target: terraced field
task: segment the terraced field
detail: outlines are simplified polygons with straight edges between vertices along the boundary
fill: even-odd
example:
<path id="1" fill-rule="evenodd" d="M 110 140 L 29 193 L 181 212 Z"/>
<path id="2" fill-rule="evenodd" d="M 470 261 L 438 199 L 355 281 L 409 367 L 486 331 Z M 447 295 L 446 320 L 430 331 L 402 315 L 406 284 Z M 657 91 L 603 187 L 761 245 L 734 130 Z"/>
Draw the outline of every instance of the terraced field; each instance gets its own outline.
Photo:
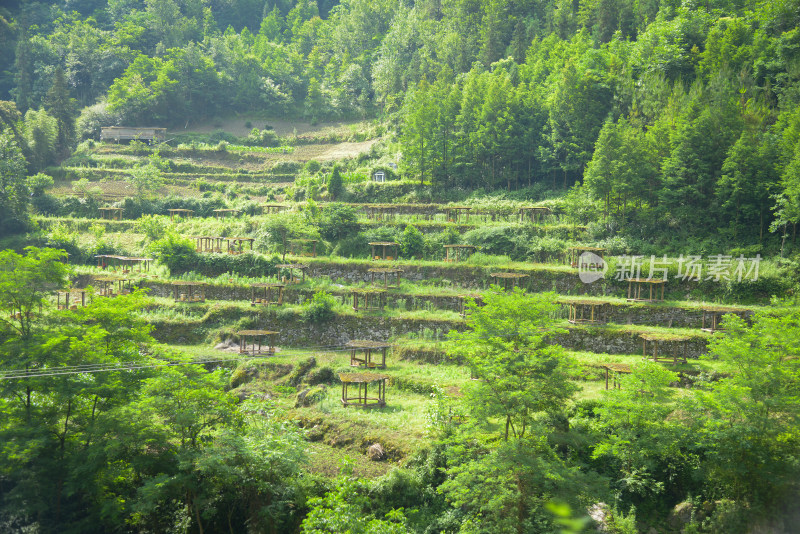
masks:
<path id="1" fill-rule="evenodd" d="M 565 216 L 555 201 L 541 203 L 469 201 L 458 204 L 410 202 L 346 202 L 295 200 L 298 181 L 310 181 L 307 161 L 338 160 L 370 149 L 377 139 L 351 143 L 306 143 L 284 151 L 262 152 L 244 149 L 217 151 L 185 147 L 160 150 L 170 167 L 156 196 L 171 197 L 171 208 L 195 209 L 193 216 L 170 218 L 165 204 L 157 212 L 134 218 L 123 210 L 120 220 L 100 220 L 99 205 L 124 207 L 135 192 L 126 177 L 132 167 L 146 164 L 150 152 L 138 154 L 128 145 L 98 145 L 65 167 L 51 194 L 63 198 L 77 194 L 72 182 L 82 176 L 103 191 L 83 216 L 41 216 L 37 222 L 55 241 L 67 239 L 76 250 L 74 288 L 100 288 L 98 281 L 109 276 L 125 279 L 148 291 L 153 301 L 143 313 L 158 341 L 198 358 L 226 360 L 216 363 L 232 369 L 231 387 L 241 396 L 266 395 L 277 400 L 309 432 L 316 471 L 334 471 L 335 459 L 347 451 L 360 459 L 356 471 L 368 477 L 385 473 L 388 465 L 369 462 L 363 454 L 374 441 L 383 444 L 391 464 L 406 460 L 425 437 L 425 413 L 432 393 L 443 390 L 456 397 L 472 377 L 459 361 L 448 357 L 448 332 L 466 329 L 470 312 L 466 303 L 479 302 L 509 282 L 530 293 L 549 292 L 562 305 L 558 319 L 564 331 L 555 338 L 581 364 L 573 379 L 581 391 L 577 398 L 593 399 L 646 353 L 652 359 L 655 343 L 664 365 L 680 372 L 675 394 L 701 376 L 705 379 L 717 372 L 714 361 L 701 360 L 712 334 L 706 330 L 725 312 L 746 317 L 769 310 L 769 261 L 761 265 L 762 285 L 743 277 L 753 287 L 745 303 L 731 298 L 731 283 L 736 283 L 735 258 L 725 279 L 682 279 L 676 269 L 683 259 L 659 258 L 668 279 L 654 298 L 630 299 L 632 271 L 625 277 L 625 257 L 606 249 L 606 275 L 590 284 L 581 280 L 580 269 L 567 263 L 570 253 L 598 245 L 589 239 L 586 225 Z M 341 406 L 338 373 L 352 369 L 348 342 L 358 339 L 391 343 L 385 372 L 390 378 L 384 409 L 366 412 Z M 141 257 L 152 255 L 152 243 L 166 234 L 193 240 L 197 262 L 171 270 L 159 261 L 146 270 L 96 258 L 92 251 L 114 256 Z M 504 232 L 563 244 L 515 261 L 466 242 L 479 232 Z M 240 330 L 277 330 L 274 355 L 254 359 L 239 353 Z M 326 213 L 351 209 L 360 232 L 351 234 L 348 246 L 320 235 Z M 369 241 L 405 240 L 404 233 L 411 226 L 423 236 L 426 246 L 410 258 L 399 246 L 369 248 Z M 310 320 L 304 312 L 318 294 L 329 294 L 334 303 L 329 317 Z M 282 284 L 280 303 L 266 303 L 257 284 Z M 177 283 L 193 282 L 202 288 L 203 300 L 192 300 Z M 398 184 L 368 184 L 377 198 Z M 216 239 L 217 251 L 204 251 L 198 236 Z M 461 244 L 463 257 L 449 257 L 445 245 Z M 387 268 L 400 277 L 391 285 L 379 274 Z M 295 282 L 296 269 L 279 265 L 304 265 L 303 278 Z M 225 219 L 212 209 L 240 210 Z M 706 271 L 713 268 L 711 257 L 701 264 Z M 232 238 L 246 243 L 241 252 Z M 526 208 L 540 208 L 535 218 Z M 641 271 L 647 273 L 649 265 L 644 258 Z M 216 204 L 199 204 L 213 196 Z"/>

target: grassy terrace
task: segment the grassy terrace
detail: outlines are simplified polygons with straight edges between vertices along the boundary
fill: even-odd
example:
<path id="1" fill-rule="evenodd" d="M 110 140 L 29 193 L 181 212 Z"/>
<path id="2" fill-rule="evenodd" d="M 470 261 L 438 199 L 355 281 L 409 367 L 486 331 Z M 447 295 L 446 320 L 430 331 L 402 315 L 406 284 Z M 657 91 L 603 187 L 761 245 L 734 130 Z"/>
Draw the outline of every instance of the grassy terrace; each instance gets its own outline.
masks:
<path id="1" fill-rule="evenodd" d="M 194 234 L 252 236 L 258 231 L 260 225 L 270 220 L 271 215 L 255 215 L 221 221 L 211 217 L 177 218 L 174 222 L 175 231 L 184 235 Z M 384 227 L 402 231 L 407 225 L 412 225 L 425 234 L 436 234 L 451 231 L 461 234 L 476 228 L 489 226 L 506 227 L 513 225 L 523 226 L 521 223 L 495 222 L 483 222 L 476 224 L 460 224 L 446 221 L 438 216 L 441 220 L 427 220 L 418 215 L 399 216 L 396 220 L 380 221 L 368 219 L 364 214 L 359 213 L 358 224 L 365 229 L 376 229 Z M 117 221 L 112 221 L 95 218 L 73 217 L 40 217 L 34 218 L 42 228 L 51 228 L 55 225 L 61 225 L 66 228 L 84 231 L 95 225 L 103 226 L 109 232 L 118 232 L 123 231 L 130 237 L 119 243 L 123 246 L 138 247 L 137 242 L 142 242 L 145 236 L 135 232 L 137 225 L 136 220 L 124 219 Z M 526 229 L 540 236 L 550 236 L 575 239 L 579 243 L 584 231 L 569 224 L 538 224 L 534 226 L 527 223 Z M 173 187 L 188 188 L 190 196 L 197 197 L 200 192 L 190 189 L 190 181 L 173 180 Z M 103 184 L 104 190 L 114 191 L 115 184 L 107 182 Z M 109 238 L 117 242 L 117 236 L 109 235 Z M 123 181 L 119 185 L 129 190 Z M 63 193 L 71 193 L 66 186 Z M 283 180 L 279 175 L 275 180 Z"/>
<path id="2" fill-rule="evenodd" d="M 243 295 L 240 300 L 249 299 L 249 289 L 252 283 L 275 282 L 275 278 L 270 276 L 252 277 L 228 273 L 212 277 L 189 273 L 179 276 L 171 276 L 163 266 L 156 266 L 147 273 L 131 273 L 132 278 L 167 284 L 171 281 L 184 280 L 202 281 L 214 287 L 229 289 L 239 289 Z M 714 301 L 668 299 L 656 302 L 630 302 L 625 297 L 615 296 L 569 295 L 561 294 L 558 298 L 560 302 L 589 301 L 614 307 L 629 308 L 636 310 L 671 309 L 698 311 L 704 307 L 716 305 Z M 442 297 L 454 298 L 465 295 L 481 295 L 487 290 L 480 288 L 465 288 L 440 280 L 416 283 L 401 279 L 399 288 L 390 290 L 387 294 L 395 298 L 414 297 L 432 299 Z M 304 283 L 286 286 L 287 292 L 297 292 L 300 298 L 306 298 L 315 292 L 323 290 L 337 295 L 348 295 L 352 288 L 380 287 L 366 282 L 346 283 L 324 277 L 316 278 L 308 277 Z M 304 258 L 287 256 L 287 261 L 299 261 L 310 265 L 373 266 L 377 263 L 369 260 L 347 259 Z M 575 270 L 565 265 L 512 262 L 499 266 L 511 270 L 533 270 L 572 274 Z M 432 267 L 451 267 L 455 266 L 474 267 L 467 263 L 457 264 L 411 260 L 405 261 L 392 262 L 392 264 L 412 266 L 420 265 Z M 74 267 L 76 275 L 105 275 L 110 273 L 95 266 L 78 265 Z M 771 306 L 757 305 L 726 304 L 726 306 L 744 311 L 760 312 L 771 310 Z"/>
<path id="3" fill-rule="evenodd" d="M 244 276 L 230 271 L 212 277 L 195 271 L 174 277 L 158 263 L 146 275 L 130 274 L 151 288 L 152 304 L 139 314 L 154 326 L 156 337 L 192 358 L 225 359 L 236 395 L 268 395 L 307 431 L 312 471 L 332 475 L 338 472 L 338 461 L 348 452 L 356 458 L 355 473 L 376 478 L 413 453 L 426 438 L 426 410 L 431 404 L 430 394 L 439 387 L 455 398 L 471 380 L 469 369 L 446 357 L 447 342 L 441 340 L 448 329 L 462 329 L 467 321 L 459 314 L 460 296 L 486 295 L 493 271 L 529 274 L 523 285 L 540 290 L 555 290 L 562 307 L 557 324 L 567 332 L 558 338 L 576 362 L 574 381 L 581 389 L 575 401 L 598 399 L 605 388 L 605 364 L 631 366 L 642 361 L 640 334 L 668 339 L 687 337 L 695 352 L 701 352 L 711 335 L 698 329 L 703 307 L 724 302 L 733 309 L 749 312 L 770 311 L 762 302 L 748 306 L 717 293 L 674 281 L 675 269 L 671 268 L 666 300 L 652 303 L 630 302 L 625 298 L 626 284 L 609 278 L 595 286 L 602 295 L 584 294 L 590 287 L 577 282 L 577 271 L 562 261 L 535 263 L 479 253 L 458 264 L 430 258 L 384 261 L 323 255 L 331 246 L 320 242 L 321 256 L 314 258 L 287 255 L 285 261 L 310 265 L 306 282 L 287 286 L 282 307 L 250 306 L 250 287 L 252 283 L 276 281 L 270 276 Z M 199 197 L 197 180 L 238 188 L 239 199 L 225 201 L 226 207 L 237 208 L 262 197 L 266 187 L 287 187 L 302 171 L 303 163 L 313 159 L 324 161 L 335 147 L 311 141 L 293 148 L 259 149 L 229 145 L 224 152 L 210 145 L 164 149 L 163 157 L 170 158 L 173 170 L 162 175 L 172 192 Z M 521 223 L 517 210 L 532 203 L 481 200 L 463 203 L 392 205 L 392 215 L 380 214 L 381 205 L 353 203 L 361 227 L 370 232 L 382 227 L 396 231 L 411 223 L 428 235 L 449 232 L 459 234 L 485 227 L 525 229 L 530 235 L 559 237 L 571 246 L 586 245 L 584 229 L 554 214 Z M 341 407 L 340 388 L 336 377 L 310 387 L 317 400 L 309 406 L 296 406 L 299 390 L 290 379 L 313 356 L 313 370 L 328 369 L 334 373 L 352 371 L 342 339 L 372 335 L 393 341 L 385 373 L 391 377 L 385 409 L 372 411 Z M 147 255 L 147 240 L 136 220 L 108 221 L 88 218 L 37 217 L 40 228 L 78 233 L 80 245 L 91 247 L 100 239 L 131 256 Z M 128 168 L 146 159 L 127 148 L 103 145 L 77 165 L 65 167 L 66 176 L 87 177 L 106 191 L 123 197 L 132 194 L 123 181 Z M 169 222 L 177 234 L 257 237 L 273 215 L 254 215 L 221 220 L 208 216 Z M 387 291 L 387 306 L 383 311 L 355 312 L 352 307 L 352 289 L 376 287 L 365 282 L 369 268 L 389 266 L 404 269 L 399 287 Z M 213 348 L 220 341 L 234 339 L 238 330 L 265 327 L 281 331 L 276 356 L 251 360 L 233 352 Z M 300 320 L 304 304 L 319 290 L 335 296 L 334 317 L 326 323 L 310 324 Z M 167 284 L 178 279 L 207 282 L 210 295 L 205 303 L 175 303 Z M 567 322 L 567 307 L 576 302 L 603 305 L 605 324 L 574 325 Z M 681 385 L 690 384 L 693 376 L 719 373 L 718 362 L 693 358 L 686 363 L 662 365 L 681 374 Z M 372 442 L 380 442 L 389 454 L 389 463 L 368 462 L 362 454 Z M 449 220 L 446 210 L 454 205 L 472 206 L 470 219 Z M 92 275 L 110 274 L 92 266 L 75 266 L 81 284 Z M 61 181 L 53 192 L 60 195 L 72 195 L 69 183 Z M 284 202 L 290 212 L 305 210 L 306 203 Z M 774 266 L 766 261 L 761 272 L 772 276 Z M 608 257 L 610 273 L 616 266 L 616 259 Z M 323 213 L 327 202 L 316 203 Z M 676 387 L 675 397 L 684 393 Z"/>
<path id="4" fill-rule="evenodd" d="M 437 386 L 453 398 L 461 396 L 463 387 L 471 381 L 470 372 L 465 368 L 454 364 L 424 365 L 418 362 L 398 360 L 390 354 L 387 358 L 387 369 L 380 372 L 390 376 L 390 383 L 387 389 L 387 408 L 380 410 L 361 410 L 342 407 L 340 402 L 341 388 L 336 379 L 315 387 L 322 399 L 310 407 L 295 407 L 298 390 L 288 383 L 298 363 L 313 357 L 316 363 L 313 369 L 328 368 L 335 373 L 351 371 L 348 351 L 300 350 L 281 347 L 276 355 L 267 359 L 242 359 L 239 355 L 231 353 L 231 378 L 235 393 L 242 395 L 268 395 L 287 410 L 288 415 L 307 429 L 309 437 L 315 444 L 312 469 L 319 472 L 335 472 L 335 460 L 346 451 L 357 454 L 356 470 L 365 476 L 378 476 L 390 467 L 377 467 L 364 459 L 363 452 L 373 442 L 380 441 L 386 449 L 392 464 L 401 461 L 415 450 L 418 442 L 426 437 L 426 409 L 431 403 L 430 394 Z M 597 354 L 585 352 L 567 351 L 579 364 L 574 381 L 580 388 L 575 401 L 598 398 L 605 389 L 605 375 L 602 365 L 611 363 L 631 365 L 641 361 L 641 356 Z M 703 360 L 668 368 L 685 375 L 716 372 L 716 362 Z M 215 358 L 221 353 L 207 346 L 189 345 L 170 345 L 175 349 L 197 358 Z"/>

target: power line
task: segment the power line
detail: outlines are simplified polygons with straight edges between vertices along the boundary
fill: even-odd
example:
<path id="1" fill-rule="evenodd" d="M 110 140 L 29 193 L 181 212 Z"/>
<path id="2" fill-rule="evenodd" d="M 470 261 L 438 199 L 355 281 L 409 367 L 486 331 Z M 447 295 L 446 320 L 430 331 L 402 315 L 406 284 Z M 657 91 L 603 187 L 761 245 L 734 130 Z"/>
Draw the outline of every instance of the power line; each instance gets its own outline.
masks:
<path id="1" fill-rule="evenodd" d="M 89 364 L 43 368 L 35 368 L 0 370 L 0 381 L 82 374 L 91 374 L 103 372 L 128 371 L 187 365 L 201 365 L 217 363 L 235 362 L 246 360 L 274 358 L 276 354 L 269 354 L 257 355 L 240 353 L 235 356 L 199 358 L 183 361 L 179 360 L 145 361 L 137 361 Z M 320 346 L 299 347 L 300 352 L 292 352 L 292 356 L 299 356 L 312 355 L 319 352 L 344 352 L 351 349 L 342 345 L 320 345 Z M 427 340 L 415 340 L 411 341 L 404 341 L 402 345 L 429 344 L 441 342 Z"/>
<path id="2" fill-rule="evenodd" d="M 20 369 L 4 371 L 0 371 L 0 381 L 28 378 L 34 378 L 82 374 L 90 374 L 104 372 L 127 371 L 186 365 L 201 365 L 217 363 L 235 362 L 245 360 L 273 358 L 274 354 L 241 354 L 237 356 L 226 357 L 201 358 L 183 361 L 177 360 L 123 362 L 112 364 L 91 364 L 79 366 L 69 366 L 34 369 Z M 327 352 L 340 352 L 346 349 L 321 347 L 316 350 L 307 352 L 293 353 L 299 356 L 310 355 L 323 350 Z"/>

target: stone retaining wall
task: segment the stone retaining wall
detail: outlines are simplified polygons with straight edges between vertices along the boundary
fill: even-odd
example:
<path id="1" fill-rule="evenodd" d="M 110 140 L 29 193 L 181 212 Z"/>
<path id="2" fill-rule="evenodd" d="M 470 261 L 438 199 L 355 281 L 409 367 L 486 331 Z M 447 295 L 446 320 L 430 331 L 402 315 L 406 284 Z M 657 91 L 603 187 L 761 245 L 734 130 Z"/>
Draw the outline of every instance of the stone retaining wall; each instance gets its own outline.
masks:
<path id="1" fill-rule="evenodd" d="M 268 319 L 264 327 L 280 331 L 276 342 L 279 346 L 310 347 L 339 347 L 354 339 L 363 339 L 381 341 L 411 334 L 427 339 L 442 339 L 451 329 L 460 330 L 464 328 L 464 323 L 458 322 L 404 319 L 369 316 L 338 316 L 332 320 L 321 324 L 305 323 L 296 318 Z M 602 328 L 569 327 L 567 333 L 556 337 L 556 341 L 567 349 L 609 354 L 642 354 L 642 342 L 639 333 Z M 155 322 L 153 336 L 161 342 L 184 343 L 202 342 L 210 325 L 200 321 L 179 323 Z M 687 342 L 687 356 L 693 359 L 706 352 L 708 336 L 699 333 Z M 249 314 L 243 311 L 229 310 L 224 319 L 229 324 Z M 659 353 L 671 354 L 672 344 L 664 344 Z"/>

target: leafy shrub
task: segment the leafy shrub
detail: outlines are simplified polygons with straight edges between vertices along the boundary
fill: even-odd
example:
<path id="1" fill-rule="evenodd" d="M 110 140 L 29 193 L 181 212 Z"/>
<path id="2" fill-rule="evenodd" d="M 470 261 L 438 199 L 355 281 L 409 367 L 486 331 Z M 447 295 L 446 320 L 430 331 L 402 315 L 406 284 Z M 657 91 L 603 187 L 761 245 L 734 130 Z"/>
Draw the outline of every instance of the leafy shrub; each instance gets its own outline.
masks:
<path id="1" fill-rule="evenodd" d="M 41 196 L 44 194 L 45 189 L 53 186 L 54 182 L 51 176 L 41 173 L 37 173 L 27 179 L 29 189 L 34 197 Z"/>
<path id="2" fill-rule="evenodd" d="M 149 146 L 143 142 L 136 140 L 132 140 L 129 145 L 129 152 L 134 155 L 141 156 L 145 155 L 150 154 L 151 150 Z"/>
<path id="3" fill-rule="evenodd" d="M 503 265 L 509 263 L 511 260 L 507 255 L 493 255 L 480 252 L 476 252 L 464 261 L 465 264 L 480 266 L 494 266 Z"/>
<path id="4" fill-rule="evenodd" d="M 107 103 L 103 102 L 82 109 L 76 123 L 76 131 L 80 139 L 99 139 L 102 127 L 105 126 L 117 124 L 120 119 L 118 115 L 108 110 Z"/>
<path id="5" fill-rule="evenodd" d="M 316 174 L 322 167 L 321 163 L 315 160 L 311 160 L 307 162 L 305 166 L 305 170 L 310 174 Z"/>
<path id="6" fill-rule="evenodd" d="M 370 181 L 365 181 L 358 183 L 353 183 L 349 185 L 349 191 L 348 200 L 354 202 L 371 202 L 386 203 L 395 202 L 400 198 L 412 192 L 417 185 L 409 182 L 397 181 L 378 183 Z"/>
<path id="7" fill-rule="evenodd" d="M 528 245 L 527 256 L 529 260 L 537 262 L 556 262 L 561 260 L 564 256 L 568 244 L 562 240 L 550 237 L 543 237 L 541 238 L 532 238 Z"/>
<path id="8" fill-rule="evenodd" d="M 196 267 L 198 258 L 196 251 L 194 242 L 188 239 L 182 237 L 174 233 L 170 233 L 163 238 L 150 244 L 149 250 L 162 264 L 166 266 L 172 274 L 180 273 L 192 270 Z"/>
<path id="9" fill-rule="evenodd" d="M 238 138 L 234 135 L 230 133 L 220 130 L 219 130 L 212 133 L 208 138 L 208 144 L 217 144 L 223 141 L 229 144 L 235 144 L 238 142 Z"/>
<path id="10" fill-rule="evenodd" d="M 377 242 L 381 241 L 386 242 L 398 242 L 400 239 L 400 233 L 398 228 L 394 226 L 382 226 L 370 229 L 363 232 L 364 240 L 370 242 Z"/>
<path id="11" fill-rule="evenodd" d="M 408 225 L 404 230 L 400 239 L 401 250 L 404 258 L 422 258 L 425 246 L 425 239 L 423 234 L 414 225 Z"/>
<path id="12" fill-rule="evenodd" d="M 34 196 L 31 200 L 31 204 L 36 213 L 44 215 L 56 215 L 62 205 L 54 195 L 44 194 L 39 196 Z"/>
<path id="13" fill-rule="evenodd" d="M 149 241 L 155 241 L 161 239 L 166 235 L 169 225 L 169 223 L 166 217 L 148 214 L 143 216 L 136 221 L 135 227 L 138 233 L 143 233 Z"/>
<path id="14" fill-rule="evenodd" d="M 82 263 L 82 252 L 78 245 L 77 234 L 62 224 L 56 224 L 51 229 L 46 245 L 51 248 L 60 249 L 65 250 L 69 255 L 70 262 L 75 263 Z"/>
<path id="15" fill-rule="evenodd" d="M 324 291 L 320 291 L 315 293 L 311 300 L 305 303 L 301 312 L 300 317 L 303 322 L 315 324 L 325 322 L 331 319 L 336 315 L 333 309 L 336 303 L 334 297 Z"/>
<path id="16" fill-rule="evenodd" d="M 271 147 L 276 147 L 280 146 L 281 142 L 278 136 L 270 129 L 265 129 L 260 131 L 256 128 L 253 128 L 248 136 L 240 141 L 244 146 Z"/>
<path id="17" fill-rule="evenodd" d="M 328 191 L 332 198 L 335 199 L 340 197 L 342 192 L 343 186 L 342 177 L 338 166 L 334 165 L 331 176 L 328 183 Z"/>
<path id="18" fill-rule="evenodd" d="M 426 235 L 424 236 L 425 242 L 425 249 L 424 256 L 431 260 L 444 258 L 444 252 L 443 245 L 448 244 L 461 244 L 461 236 L 455 227 L 449 226 L 445 231 Z"/>
<path id="19" fill-rule="evenodd" d="M 466 233 L 463 238 L 466 243 L 480 247 L 486 254 L 502 255 L 506 255 L 515 259 L 521 259 L 524 257 L 526 250 L 525 242 L 520 237 L 519 227 L 515 225 L 498 225 L 494 226 L 486 226 L 477 228 Z"/>
<path id="20" fill-rule="evenodd" d="M 356 257 L 367 257 L 370 252 L 370 248 L 365 237 L 361 233 L 339 241 L 335 246 L 333 250 L 333 254 L 343 257 L 351 258 Z"/>
<path id="21" fill-rule="evenodd" d="M 357 221 L 357 213 L 354 207 L 336 203 L 331 203 L 326 209 L 320 222 L 319 231 L 323 239 L 330 241 L 336 241 L 349 238 L 359 232 L 360 226 Z"/>
<path id="22" fill-rule="evenodd" d="M 93 218 L 99 218 L 99 203 L 98 199 L 93 197 L 85 198 L 81 198 L 71 196 L 58 199 L 59 205 L 56 215 L 65 216 L 71 216 Z"/>
<path id="23" fill-rule="evenodd" d="M 225 201 L 217 196 L 210 196 L 212 197 L 199 199 L 195 198 L 178 197 L 139 199 L 130 197 L 126 198 L 122 205 L 125 211 L 125 217 L 130 218 L 137 219 L 145 214 L 159 214 L 166 215 L 169 209 L 193 209 L 195 217 L 208 217 L 212 215 L 214 209 L 227 207 Z"/>
<path id="24" fill-rule="evenodd" d="M 276 257 L 268 259 L 258 254 L 248 253 L 236 255 L 220 254 L 196 254 L 193 265 L 188 269 L 206 276 L 217 276 L 227 273 L 235 273 L 244 276 L 258 277 L 275 275 L 277 271 L 275 265 L 281 261 Z"/>
<path id="25" fill-rule="evenodd" d="M 280 174 L 294 174 L 298 172 L 302 169 L 303 165 L 299 162 L 295 161 L 278 161 L 269 169 L 271 173 Z"/>

